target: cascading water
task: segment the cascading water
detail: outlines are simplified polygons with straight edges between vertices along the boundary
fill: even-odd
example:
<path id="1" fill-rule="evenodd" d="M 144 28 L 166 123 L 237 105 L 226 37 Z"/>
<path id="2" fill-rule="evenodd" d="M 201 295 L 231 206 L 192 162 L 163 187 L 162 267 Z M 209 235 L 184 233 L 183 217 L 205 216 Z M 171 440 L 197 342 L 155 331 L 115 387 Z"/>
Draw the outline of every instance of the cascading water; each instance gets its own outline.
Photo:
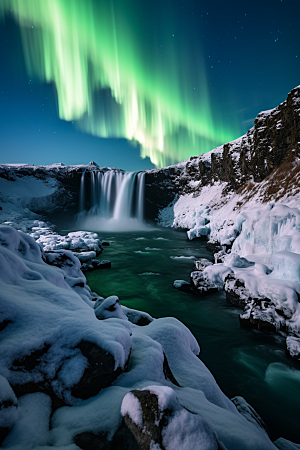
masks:
<path id="1" fill-rule="evenodd" d="M 145 228 L 144 217 L 144 199 L 145 173 L 125 172 L 109 170 L 103 173 L 99 171 L 91 171 L 89 178 L 86 172 L 83 172 L 80 185 L 80 196 L 78 220 L 83 227 L 96 230 L 115 230 L 126 231 Z"/>

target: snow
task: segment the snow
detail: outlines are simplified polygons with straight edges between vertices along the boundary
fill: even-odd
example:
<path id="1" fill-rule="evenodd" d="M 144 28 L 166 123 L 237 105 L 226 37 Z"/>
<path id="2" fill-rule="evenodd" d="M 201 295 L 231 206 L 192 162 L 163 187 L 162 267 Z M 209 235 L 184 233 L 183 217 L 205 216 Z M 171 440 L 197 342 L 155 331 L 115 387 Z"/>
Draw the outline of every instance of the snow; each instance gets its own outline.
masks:
<path id="1" fill-rule="evenodd" d="M 0 427 L 11 429 L 17 421 L 19 417 L 19 407 L 17 399 L 14 392 L 11 387 L 6 378 L 0 375 Z M 7 405 L 5 408 L 5 404 Z"/>
<path id="2" fill-rule="evenodd" d="M 76 277 L 66 278 L 66 273 L 60 268 L 46 264 L 42 259 L 39 246 L 31 237 L 8 227 L 0 226 L 0 233 L 1 246 L 0 253 L 1 319 L 11 321 L 2 332 L 0 359 L 0 372 L 11 383 L 21 383 L 42 381 L 46 378 L 56 392 L 64 388 L 64 378 L 55 380 L 55 374 L 66 359 L 77 358 L 75 363 L 68 365 L 71 377 L 72 367 L 82 364 L 78 359 L 79 350 L 75 347 L 83 340 L 95 343 L 114 356 L 116 367 L 124 367 L 130 351 L 131 345 L 130 328 L 123 319 L 120 323 L 115 319 L 100 326 L 92 308 L 88 305 L 76 291 L 76 289 L 84 289 L 76 286 Z M 31 353 L 34 349 L 43 349 L 46 344 L 51 346 L 42 359 L 39 368 L 33 372 L 11 371 L 13 361 Z M 89 297 L 89 290 L 85 288 L 85 297 Z M 79 280 L 85 280 L 82 274 Z"/>
<path id="3" fill-rule="evenodd" d="M 26 395 L 20 398 L 19 403 L 20 416 L 18 421 L 11 432 L 5 440 L 2 447 L 3 449 L 12 448 L 15 450 L 29 450 L 38 446 L 46 445 L 49 441 L 49 425 L 51 410 L 51 398 L 45 394 L 37 392 L 35 393 Z"/>
<path id="4" fill-rule="evenodd" d="M 278 438 L 274 443 L 279 450 L 300 450 L 300 445 L 298 444 L 293 443 L 283 438 Z"/>
<path id="5" fill-rule="evenodd" d="M 59 235 L 55 233 L 51 234 L 44 234 L 43 230 L 37 229 L 39 230 L 34 230 L 33 236 L 45 251 L 51 251 L 63 249 L 67 249 L 79 251 L 92 252 L 100 252 L 101 241 L 96 233 L 84 231 L 71 232 L 64 236 Z"/>
<path id="6" fill-rule="evenodd" d="M 123 311 L 120 304 L 119 299 L 117 296 L 111 296 L 103 300 L 100 305 L 96 308 L 95 309 L 95 313 L 96 317 L 100 320 L 112 318 L 117 318 L 125 320 L 128 320 L 127 317 Z"/>
<path id="7" fill-rule="evenodd" d="M 128 415 L 132 421 L 132 422 L 141 427 L 143 427 L 142 408 L 140 403 L 136 396 L 130 392 L 124 396 L 121 407 L 121 412 L 122 416 Z"/>

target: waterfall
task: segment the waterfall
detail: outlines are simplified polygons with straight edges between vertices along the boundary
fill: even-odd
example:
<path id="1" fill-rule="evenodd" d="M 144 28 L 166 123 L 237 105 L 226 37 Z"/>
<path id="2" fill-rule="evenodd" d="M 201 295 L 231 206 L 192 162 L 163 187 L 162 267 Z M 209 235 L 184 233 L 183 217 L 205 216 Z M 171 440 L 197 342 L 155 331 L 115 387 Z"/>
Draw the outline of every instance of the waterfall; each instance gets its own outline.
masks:
<path id="1" fill-rule="evenodd" d="M 145 227 L 143 220 L 144 216 L 144 196 L 145 174 L 133 172 L 123 172 L 115 170 L 107 170 L 106 172 L 96 171 L 91 171 L 89 178 L 87 173 L 83 172 L 80 184 L 80 203 L 78 219 L 82 225 L 95 230 L 130 230 L 139 229 Z"/>
<path id="2" fill-rule="evenodd" d="M 83 171 L 81 176 L 80 189 L 80 196 L 79 207 L 79 211 L 80 213 L 84 211 L 85 197 L 85 171 Z"/>
<path id="3" fill-rule="evenodd" d="M 137 176 L 138 180 L 138 186 L 137 205 L 137 217 L 139 221 L 143 221 L 144 217 L 144 207 L 145 187 L 145 174 L 144 172 L 140 172 Z"/>

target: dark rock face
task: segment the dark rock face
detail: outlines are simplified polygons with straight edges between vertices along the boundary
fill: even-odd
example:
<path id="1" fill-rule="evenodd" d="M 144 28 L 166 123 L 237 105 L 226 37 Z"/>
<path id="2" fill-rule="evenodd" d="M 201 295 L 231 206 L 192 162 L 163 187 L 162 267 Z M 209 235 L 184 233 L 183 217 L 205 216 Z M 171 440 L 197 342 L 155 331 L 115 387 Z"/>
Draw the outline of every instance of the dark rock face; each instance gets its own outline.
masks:
<path id="1" fill-rule="evenodd" d="M 165 379 L 170 381 L 175 385 L 178 387 L 181 387 L 174 376 L 169 366 L 169 364 L 166 356 L 164 353 L 163 371 L 165 378 Z"/>
<path id="2" fill-rule="evenodd" d="M 89 398 L 99 393 L 100 390 L 109 386 L 123 371 L 121 367 L 118 367 L 115 371 L 115 361 L 112 355 L 101 348 L 92 342 L 82 341 L 78 346 L 81 352 L 88 360 L 88 365 L 81 379 L 77 385 L 71 389 L 71 394 L 75 397 L 83 399 Z"/>
<path id="3" fill-rule="evenodd" d="M 233 274 L 228 274 L 225 280 L 224 289 L 226 293 L 226 297 L 229 302 L 236 306 L 243 308 L 245 307 L 247 303 L 252 301 L 252 296 L 251 298 L 249 291 L 245 287 L 244 281 L 236 278 Z"/>
<path id="4" fill-rule="evenodd" d="M 135 424 L 127 414 L 124 417 L 124 423 L 131 432 L 135 439 L 139 449 L 150 450 L 151 443 L 159 444 L 162 449 L 162 429 L 167 422 L 168 410 L 163 418 L 161 418 L 161 413 L 158 402 L 158 396 L 146 390 L 142 391 L 138 390 L 134 390 L 130 392 L 138 399 L 142 409 L 142 414 L 144 429 L 142 430 L 139 426 Z"/>
<path id="5" fill-rule="evenodd" d="M 37 392 L 41 392 L 49 395 L 52 401 L 52 409 L 55 410 L 60 407 L 66 404 L 64 400 L 56 395 L 53 390 L 51 386 L 51 380 L 46 379 L 44 375 L 42 370 L 40 370 L 39 366 L 43 358 L 47 353 L 50 347 L 51 346 L 45 343 L 43 347 L 39 349 L 36 349 L 19 359 L 14 360 L 12 366 L 12 371 L 14 371 L 24 375 L 33 371 L 39 372 L 42 376 L 41 380 L 37 382 L 30 381 L 25 383 L 21 383 L 17 384 L 11 383 L 11 385 L 17 397 L 20 397 L 24 395 Z"/>
<path id="6" fill-rule="evenodd" d="M 227 143 L 205 155 L 190 158 L 181 164 L 158 170 L 146 171 L 146 212 L 148 219 L 157 217 L 158 209 L 162 208 L 171 203 L 175 196 L 190 193 L 196 194 L 202 187 L 217 181 L 227 182 L 226 191 L 236 191 L 252 179 L 256 182 L 263 180 L 284 162 L 291 161 L 300 156 L 300 146 L 299 142 L 300 130 L 300 87 L 296 87 L 288 95 L 287 100 L 272 110 L 260 113 L 255 120 L 255 125 L 243 136 L 235 141 Z M 190 181 L 199 181 L 198 187 L 190 186 Z M 222 249 L 214 247 L 214 252 Z"/>
<path id="7" fill-rule="evenodd" d="M 178 191 L 178 185 L 176 180 L 180 174 L 182 169 L 176 166 L 173 166 L 168 168 L 164 168 L 157 170 L 156 169 L 145 172 L 145 218 L 149 220 L 153 220 L 157 217 L 160 210 L 167 206 L 173 201 L 175 196 Z"/>

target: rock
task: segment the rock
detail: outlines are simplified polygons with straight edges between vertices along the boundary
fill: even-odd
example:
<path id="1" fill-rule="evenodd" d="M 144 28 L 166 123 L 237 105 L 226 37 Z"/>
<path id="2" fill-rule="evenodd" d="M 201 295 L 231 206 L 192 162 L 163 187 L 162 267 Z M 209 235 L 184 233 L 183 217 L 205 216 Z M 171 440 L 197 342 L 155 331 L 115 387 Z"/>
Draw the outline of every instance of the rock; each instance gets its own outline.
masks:
<path id="1" fill-rule="evenodd" d="M 267 428 L 265 424 L 259 415 L 254 409 L 244 398 L 240 396 L 237 396 L 231 399 L 231 400 L 234 404 L 239 412 L 241 414 L 250 422 L 256 425 L 257 425 L 264 430 L 268 435 L 268 431 Z"/>
<path id="2" fill-rule="evenodd" d="M 223 246 L 218 242 L 212 241 L 207 241 L 206 246 L 207 249 L 213 251 L 215 253 L 223 250 Z"/>
<path id="3" fill-rule="evenodd" d="M 117 318 L 121 319 L 128 320 L 127 316 L 125 314 L 122 309 L 119 300 L 120 299 L 116 296 L 110 296 L 98 303 L 100 304 L 95 309 L 95 314 L 97 318 L 97 319 L 102 320 L 112 318 Z"/>
<path id="4" fill-rule="evenodd" d="M 287 352 L 291 357 L 296 359 L 300 361 L 300 337 L 290 336 L 289 335 L 286 339 L 286 348 Z"/>
<path id="5" fill-rule="evenodd" d="M 94 300 L 95 298 L 94 309 L 96 309 L 105 299 L 106 298 L 96 295 L 98 294 L 92 293 L 95 295 Z"/>
<path id="6" fill-rule="evenodd" d="M 227 254 L 225 251 L 221 250 L 216 253 L 214 253 L 214 258 L 215 264 L 220 263 L 224 263 L 224 260 Z"/>
<path id="7" fill-rule="evenodd" d="M 164 386 L 150 386 L 140 390 L 135 389 L 129 392 L 123 399 L 121 411 L 125 425 L 132 434 L 139 450 L 163 449 L 166 448 L 179 449 L 178 444 L 180 441 L 180 448 L 199 448 L 199 442 L 206 442 L 206 450 L 217 450 L 220 448 L 216 437 L 213 431 L 200 415 L 193 414 L 182 407 L 179 403 L 174 392 L 171 388 Z M 183 432 L 181 423 L 185 424 Z"/>
<path id="8" fill-rule="evenodd" d="M 153 321 L 153 318 L 147 313 L 140 311 L 128 308 L 124 306 L 120 306 L 130 322 L 136 325 L 142 326 L 146 326 L 147 325 Z"/>
<path id="9" fill-rule="evenodd" d="M 111 268 L 111 262 L 107 260 L 104 260 L 100 261 L 96 259 L 93 259 L 89 262 L 91 263 L 83 263 L 81 266 L 81 270 L 84 272 L 88 271 L 92 271 L 96 269 L 102 269 Z"/>
<path id="10" fill-rule="evenodd" d="M 102 241 L 101 245 L 104 246 L 108 246 L 111 244 L 107 241 Z"/>
<path id="11" fill-rule="evenodd" d="M 225 279 L 224 289 L 226 293 L 226 297 L 229 302 L 239 307 L 244 308 L 244 312 L 239 316 L 240 322 L 243 326 L 252 327 L 261 330 L 279 331 L 280 329 L 284 330 L 285 326 L 285 320 L 282 313 L 279 314 L 277 306 L 272 299 L 265 297 L 254 297 L 245 286 L 244 280 L 237 278 L 234 274 L 230 273 Z"/>
<path id="12" fill-rule="evenodd" d="M 111 261 L 107 260 L 102 260 L 101 262 L 100 260 L 100 265 L 97 267 L 102 269 L 105 268 L 111 268 Z"/>
<path id="13" fill-rule="evenodd" d="M 195 266 L 198 271 L 204 270 L 207 266 L 212 265 L 214 264 L 206 258 L 200 258 L 199 260 L 195 260 L 194 262 Z"/>
<path id="14" fill-rule="evenodd" d="M 189 283 L 184 280 L 176 280 L 173 282 L 173 286 L 177 289 L 183 292 L 190 293 L 194 293 L 194 290 L 190 283 Z"/>
<path id="15" fill-rule="evenodd" d="M 217 285 L 205 279 L 205 277 L 203 273 L 203 271 L 193 271 L 191 274 L 191 285 L 194 286 L 198 294 L 203 295 L 218 292 L 219 289 Z"/>
<path id="16" fill-rule="evenodd" d="M 96 258 L 96 251 L 86 251 L 82 252 L 73 252 L 74 255 L 79 259 L 81 263 L 87 263 Z"/>
<path id="17" fill-rule="evenodd" d="M 252 298 L 249 291 L 245 288 L 245 284 L 243 280 L 238 279 L 234 274 L 228 274 L 225 280 L 224 289 L 226 293 L 226 297 L 228 301 L 236 306 L 243 308 L 247 305 L 246 304 L 251 302 Z"/>
<path id="18" fill-rule="evenodd" d="M 88 366 L 85 370 L 83 375 L 78 384 L 71 389 L 71 393 L 74 397 L 82 399 L 87 399 L 94 396 L 99 393 L 101 389 L 108 387 L 123 371 L 121 367 L 115 368 L 115 360 L 112 354 L 93 343 L 86 341 L 82 341 L 78 346 L 83 356 L 87 358 L 88 362 Z M 129 361 L 129 357 L 124 368 L 125 371 Z"/>

